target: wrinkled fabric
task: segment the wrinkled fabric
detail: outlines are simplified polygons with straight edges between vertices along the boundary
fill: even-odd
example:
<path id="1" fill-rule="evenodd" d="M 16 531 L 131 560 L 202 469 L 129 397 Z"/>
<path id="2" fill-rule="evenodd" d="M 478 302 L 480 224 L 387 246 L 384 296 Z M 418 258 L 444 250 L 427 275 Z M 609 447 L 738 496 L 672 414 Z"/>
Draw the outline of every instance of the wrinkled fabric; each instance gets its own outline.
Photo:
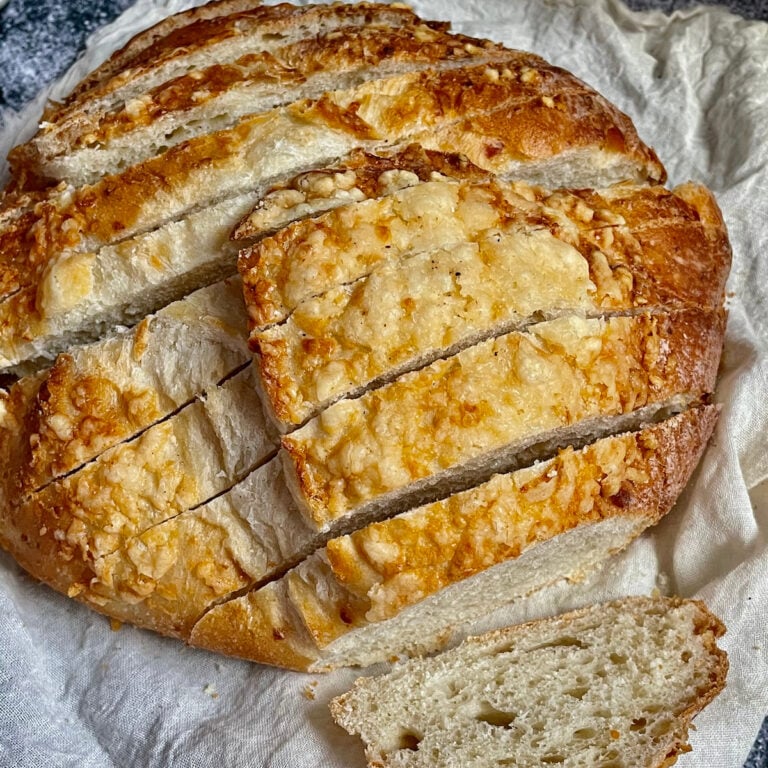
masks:
<path id="1" fill-rule="evenodd" d="M 427 18 L 453 20 L 455 29 L 533 51 L 581 76 L 634 118 L 640 135 L 655 148 L 668 169 L 671 186 L 692 179 L 708 184 L 718 196 L 733 240 L 734 264 L 728 287 L 729 325 L 717 396 L 724 409 L 714 439 L 691 483 L 672 514 L 583 584 L 556 587 L 489 617 L 482 627 L 498 626 L 609 598 L 660 591 L 701 598 L 725 621 L 729 631 L 720 643 L 731 656 L 727 690 L 698 717 L 690 738 L 694 751 L 679 758 L 679 768 L 737 768 L 745 762 L 768 708 L 768 648 L 765 627 L 768 610 L 768 281 L 768 142 L 768 24 L 743 20 L 720 9 L 693 9 L 667 17 L 659 13 L 633 14 L 616 0 L 549 2 L 541 0 L 418 0 L 412 6 Z M 322 678 L 279 671 L 217 656 L 126 626 L 113 631 L 108 620 L 32 581 L 5 555 L 0 553 L 0 766 L 35 768 L 39 766 L 179 768 L 189 766 L 296 768 L 355 768 L 364 766 L 362 746 L 331 723 L 326 702 L 349 686 L 358 673 L 344 670 Z M 178 0 L 140 0 L 118 20 L 94 36 L 85 55 L 49 94 L 54 98 L 67 92 L 81 77 L 138 30 L 192 4 Z M 0 155 L 33 132 L 46 93 L 21 113 L 4 113 L 0 134 Z"/>

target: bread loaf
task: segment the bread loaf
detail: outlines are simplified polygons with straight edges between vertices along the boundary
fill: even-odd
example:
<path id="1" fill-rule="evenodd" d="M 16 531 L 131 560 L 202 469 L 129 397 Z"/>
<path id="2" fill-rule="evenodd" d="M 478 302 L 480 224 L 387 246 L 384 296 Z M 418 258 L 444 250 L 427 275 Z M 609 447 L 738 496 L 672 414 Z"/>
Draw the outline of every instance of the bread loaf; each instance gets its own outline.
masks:
<path id="1" fill-rule="evenodd" d="M 692 719 L 724 688 L 728 658 L 715 642 L 725 632 L 722 624 L 701 602 L 657 597 L 626 599 L 472 638 L 458 648 L 435 658 L 414 660 L 381 677 L 359 679 L 352 690 L 330 703 L 334 719 L 349 732 L 363 737 L 369 766 L 467 768 L 471 766 L 556 764 L 569 768 L 630 765 L 639 768 L 662 768 L 676 762 L 677 756 L 688 750 L 687 735 Z"/>
<path id="2" fill-rule="evenodd" d="M 2 544 L 29 573 L 96 610 L 208 649 L 295 669 L 319 671 L 436 650 L 457 641 L 477 618 L 558 580 L 582 578 L 668 513 L 694 469 L 715 425 L 718 408 L 710 404 L 725 330 L 723 295 L 731 257 L 725 225 L 710 191 L 693 182 L 666 190 L 664 168 L 625 115 L 580 80 L 537 56 L 453 33 L 398 6 L 370 4 L 297 7 L 222 0 L 162 23 L 135 39 L 82 83 L 64 104 L 51 106 L 36 137 L 13 153 L 14 178 L 0 210 L 0 369 L 23 375 L 3 396 L 0 426 Z"/>

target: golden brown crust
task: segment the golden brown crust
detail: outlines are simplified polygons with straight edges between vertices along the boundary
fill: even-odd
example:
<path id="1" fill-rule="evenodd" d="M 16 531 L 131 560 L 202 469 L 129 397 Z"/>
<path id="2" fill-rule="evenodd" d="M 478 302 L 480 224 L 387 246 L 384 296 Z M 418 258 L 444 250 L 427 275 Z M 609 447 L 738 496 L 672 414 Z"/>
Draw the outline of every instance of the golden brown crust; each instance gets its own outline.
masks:
<path id="1" fill-rule="evenodd" d="M 527 333 L 512 333 L 484 342 L 401 378 L 355 400 L 336 403 L 298 430 L 282 438 L 283 458 L 307 515 L 322 527 L 379 499 L 386 499 L 416 481 L 429 478 L 533 435 L 588 419 L 621 414 L 684 394 L 697 398 L 713 390 L 724 334 L 725 318 L 722 312 L 687 310 L 668 314 L 610 318 L 604 321 L 567 318 L 532 326 Z"/>
<path id="2" fill-rule="evenodd" d="M 194 646 L 262 663 L 305 672 L 317 656 L 310 646 L 304 646 L 296 636 L 293 618 L 289 616 L 283 593 L 273 584 L 213 608 L 197 622 L 190 635 L 189 643 Z"/>
<path id="3" fill-rule="evenodd" d="M 161 21 L 131 38 L 125 45 L 83 79 L 73 90 L 66 102 L 70 103 L 101 82 L 108 79 L 129 66 L 135 57 L 158 41 L 166 37 L 176 30 L 202 20 L 248 10 L 261 4 L 261 0 L 212 0 L 201 6 L 177 13 Z M 45 117 L 52 117 L 55 111 L 51 110 Z"/>
<path id="4" fill-rule="evenodd" d="M 193 51 L 207 48 L 223 41 L 258 31 L 273 34 L 283 34 L 300 24 L 309 27 L 325 18 L 338 19 L 341 26 L 345 19 L 354 22 L 361 18 L 369 23 L 377 21 L 393 25 L 418 23 L 419 19 L 408 8 L 372 3 L 363 3 L 352 6 L 340 5 L 294 6 L 287 3 L 269 6 L 259 5 L 216 16 L 188 18 L 184 24 L 161 35 L 121 65 L 122 70 L 84 90 L 77 89 L 68 100 L 64 109 L 47 117 L 52 123 L 65 117 L 84 102 L 113 91 L 145 73 L 171 60 L 187 57 Z"/>
<path id="5" fill-rule="evenodd" d="M 643 527 L 653 525 L 671 509 L 698 462 L 717 421 L 718 408 L 711 406 L 694 410 L 643 431 L 601 440 L 577 452 L 567 448 L 551 461 L 508 475 L 498 475 L 486 484 L 388 520 L 367 526 L 349 535 L 329 541 L 326 547 L 330 579 L 341 587 L 334 602 L 327 598 L 328 591 L 305 590 L 296 606 L 320 649 L 355 627 L 388 619 L 436 592 L 502 562 L 517 558 L 526 549 L 577 527 L 624 515 L 644 520 Z"/>

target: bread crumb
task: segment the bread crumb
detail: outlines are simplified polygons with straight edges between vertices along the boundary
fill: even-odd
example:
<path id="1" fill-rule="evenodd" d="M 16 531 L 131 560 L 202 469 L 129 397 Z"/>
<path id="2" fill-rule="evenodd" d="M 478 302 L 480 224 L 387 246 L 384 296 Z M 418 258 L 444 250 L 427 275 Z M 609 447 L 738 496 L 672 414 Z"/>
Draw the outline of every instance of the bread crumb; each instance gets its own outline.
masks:
<path id="1" fill-rule="evenodd" d="M 309 700 L 314 701 L 316 697 L 315 691 L 318 681 L 316 680 L 312 680 L 304 687 L 303 692 L 304 697 Z"/>
<path id="2" fill-rule="evenodd" d="M 208 695 L 213 699 L 216 699 L 220 696 L 216 690 L 214 685 L 209 683 L 203 688 L 203 692 Z"/>
<path id="3" fill-rule="evenodd" d="M 114 618 L 110 618 L 110 627 L 112 631 L 116 632 L 120 630 L 122 626 L 122 622 Z"/>

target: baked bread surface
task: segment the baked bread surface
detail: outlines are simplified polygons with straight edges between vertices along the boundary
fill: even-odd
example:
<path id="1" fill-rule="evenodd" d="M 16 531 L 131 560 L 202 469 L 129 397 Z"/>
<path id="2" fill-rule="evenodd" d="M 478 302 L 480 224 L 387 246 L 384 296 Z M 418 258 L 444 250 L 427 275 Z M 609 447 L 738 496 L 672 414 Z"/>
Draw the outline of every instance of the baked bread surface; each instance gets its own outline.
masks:
<path id="1" fill-rule="evenodd" d="M 0 542 L 30 574 L 96 610 L 208 649 L 292 669 L 318 671 L 431 652 L 453 644 L 481 616 L 562 579 L 580 580 L 670 512 L 714 430 L 718 409 L 710 404 L 725 332 L 724 289 L 731 258 L 726 228 L 711 192 L 694 182 L 666 190 L 664 167 L 625 115 L 579 79 L 535 55 L 458 35 L 397 5 L 263 6 L 249 0 L 221 0 L 167 20 L 137 37 L 84 81 L 64 104 L 49 107 L 37 136 L 13 153 L 14 179 L 0 205 L 0 370 L 22 376 L 0 397 Z"/>

